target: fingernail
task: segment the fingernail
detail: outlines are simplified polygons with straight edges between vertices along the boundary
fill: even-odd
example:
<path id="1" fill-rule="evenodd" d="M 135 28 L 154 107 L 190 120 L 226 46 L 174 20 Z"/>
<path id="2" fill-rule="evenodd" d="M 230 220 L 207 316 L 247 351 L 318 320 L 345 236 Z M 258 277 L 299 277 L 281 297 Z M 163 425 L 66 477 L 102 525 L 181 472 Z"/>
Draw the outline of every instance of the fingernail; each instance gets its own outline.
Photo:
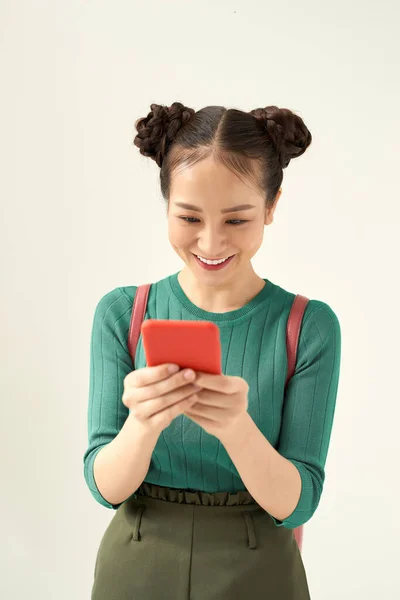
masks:
<path id="1" fill-rule="evenodd" d="M 170 364 L 168 368 L 169 373 L 173 374 L 179 371 L 179 366 L 175 364 Z"/>
<path id="2" fill-rule="evenodd" d="M 186 369 L 184 372 L 184 378 L 187 379 L 192 379 L 194 376 L 194 371 L 190 369 Z"/>

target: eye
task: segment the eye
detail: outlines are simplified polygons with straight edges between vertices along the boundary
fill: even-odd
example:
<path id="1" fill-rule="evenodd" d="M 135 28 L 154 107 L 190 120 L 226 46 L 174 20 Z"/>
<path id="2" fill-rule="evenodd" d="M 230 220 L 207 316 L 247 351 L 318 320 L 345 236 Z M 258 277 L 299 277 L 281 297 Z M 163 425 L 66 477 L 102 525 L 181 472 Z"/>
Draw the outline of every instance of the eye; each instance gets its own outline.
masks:
<path id="1" fill-rule="evenodd" d="M 195 223 L 199 222 L 199 219 L 192 217 L 181 216 L 180 219 L 188 223 Z M 249 221 L 246 220 L 232 219 L 233 220 L 228 220 L 227 223 L 234 225 L 240 225 L 245 223 Z"/>
<path id="2" fill-rule="evenodd" d="M 181 216 L 183 217 L 178 217 L 188 223 L 194 223 L 199 221 L 199 219 L 192 217 L 187 217 Z"/>

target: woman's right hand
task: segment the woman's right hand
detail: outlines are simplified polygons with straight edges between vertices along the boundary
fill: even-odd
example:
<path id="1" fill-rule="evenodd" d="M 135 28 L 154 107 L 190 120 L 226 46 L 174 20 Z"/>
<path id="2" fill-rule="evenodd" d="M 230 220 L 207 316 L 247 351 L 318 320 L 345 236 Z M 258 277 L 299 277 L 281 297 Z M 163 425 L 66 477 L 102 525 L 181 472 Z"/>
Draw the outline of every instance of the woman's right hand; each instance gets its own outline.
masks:
<path id="1" fill-rule="evenodd" d="M 180 368 L 174 365 L 176 371 L 171 373 L 169 363 L 152 367 L 146 367 L 132 371 L 124 378 L 124 391 L 122 397 L 123 404 L 130 409 L 130 416 L 136 420 L 147 429 L 161 433 L 171 422 L 174 418 L 183 413 L 196 402 L 196 397 L 192 397 L 200 388 L 193 383 L 196 376 L 195 372 L 189 369 L 177 370 Z"/>

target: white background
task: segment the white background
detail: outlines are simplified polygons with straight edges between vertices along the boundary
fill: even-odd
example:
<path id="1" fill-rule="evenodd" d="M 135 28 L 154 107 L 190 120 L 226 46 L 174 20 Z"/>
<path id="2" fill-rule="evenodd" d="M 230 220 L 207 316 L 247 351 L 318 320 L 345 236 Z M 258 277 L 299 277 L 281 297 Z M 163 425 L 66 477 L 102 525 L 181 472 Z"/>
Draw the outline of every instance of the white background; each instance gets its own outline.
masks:
<path id="1" fill-rule="evenodd" d="M 399 355 L 399 105 L 399 4 L 395 1 L 264 2 L 260 0 L 184 2 L 0 0 L 0 151 L 2 352 L 1 357 L 1 560 L 0 596 L 5 599 L 86 600 L 90 597 L 95 557 L 101 537 L 114 513 L 95 502 L 83 481 L 83 455 L 87 444 L 86 418 L 89 378 L 89 343 L 94 309 L 101 296 L 115 287 L 154 281 L 180 269 L 182 264 L 169 245 L 156 163 L 141 156 L 133 141 L 135 119 L 147 115 L 152 102 L 169 105 L 176 100 L 196 110 L 213 103 L 247 110 L 274 104 L 299 113 L 314 136 L 312 146 L 285 171 L 282 198 L 254 263 L 256 272 L 288 290 L 327 302 L 336 311 L 342 326 L 342 365 L 335 421 L 326 468 L 326 483 L 318 511 L 305 526 L 303 556 L 313 600 L 393 600 L 399 595 Z"/>

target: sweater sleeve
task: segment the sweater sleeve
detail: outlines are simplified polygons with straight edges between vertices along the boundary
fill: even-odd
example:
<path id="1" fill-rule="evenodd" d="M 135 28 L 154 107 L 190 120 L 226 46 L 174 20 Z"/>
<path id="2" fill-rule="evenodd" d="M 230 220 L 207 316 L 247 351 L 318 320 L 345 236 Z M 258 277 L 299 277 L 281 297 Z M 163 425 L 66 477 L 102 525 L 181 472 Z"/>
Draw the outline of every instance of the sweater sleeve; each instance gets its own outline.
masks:
<path id="1" fill-rule="evenodd" d="M 101 297 L 96 307 L 92 326 L 90 348 L 90 370 L 89 393 L 87 417 L 88 435 L 88 444 L 83 458 L 84 466 L 84 477 L 90 491 L 96 501 L 108 508 L 116 510 L 121 504 L 113 505 L 104 498 L 97 487 L 93 470 L 94 461 L 99 451 L 116 437 L 129 414 L 129 410 L 122 402 L 124 379 L 133 369 L 132 361 L 127 348 L 127 342 L 132 306 L 127 297 L 119 287 Z"/>
<path id="2" fill-rule="evenodd" d="M 341 329 L 337 316 L 327 304 L 316 300 L 310 300 L 306 308 L 300 333 L 295 371 L 287 386 L 284 400 L 281 430 L 277 451 L 294 464 L 300 473 L 302 485 L 299 501 L 293 512 L 283 522 L 272 517 L 276 525 L 291 529 L 301 526 L 311 518 L 318 506 L 322 493 L 325 476 L 325 466 L 333 423 L 340 371 L 341 351 Z"/>

